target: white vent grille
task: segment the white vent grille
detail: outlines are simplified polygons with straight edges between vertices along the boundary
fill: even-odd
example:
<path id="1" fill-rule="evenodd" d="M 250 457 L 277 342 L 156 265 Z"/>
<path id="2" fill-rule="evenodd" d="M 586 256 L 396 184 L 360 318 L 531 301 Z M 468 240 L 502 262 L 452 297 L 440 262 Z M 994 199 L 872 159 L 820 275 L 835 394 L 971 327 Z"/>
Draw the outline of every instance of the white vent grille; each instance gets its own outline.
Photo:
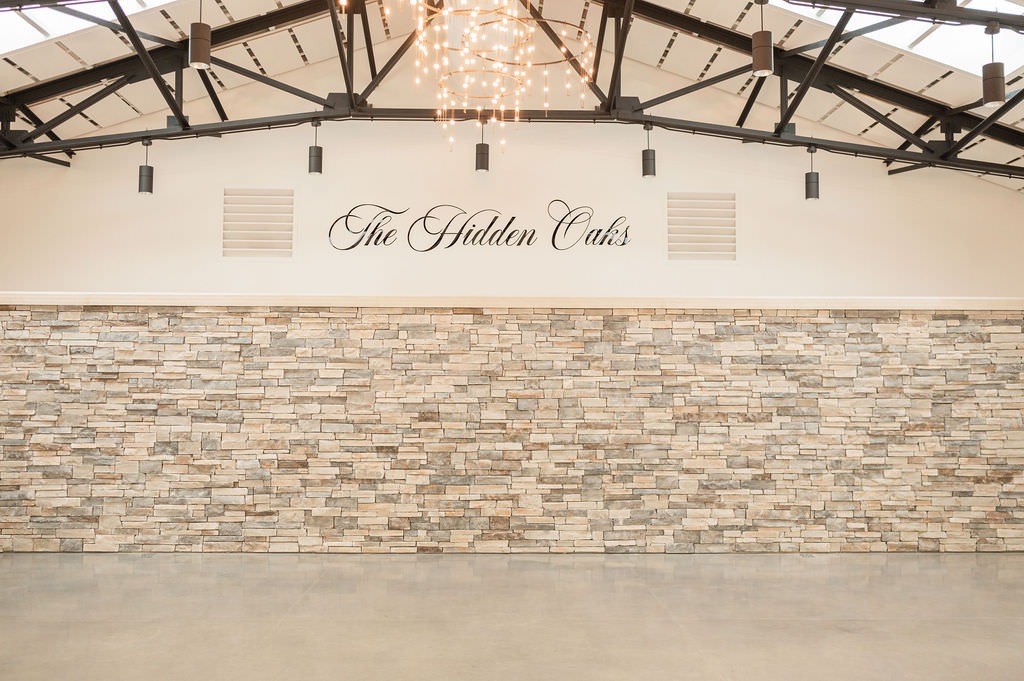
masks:
<path id="1" fill-rule="evenodd" d="M 732 193 L 668 193 L 667 198 L 668 220 L 668 258 L 674 260 L 736 260 L 736 195 Z"/>
<path id="2" fill-rule="evenodd" d="M 292 253 L 294 196 L 294 190 L 258 189 L 225 189 L 222 239 L 223 255 L 230 257 L 290 257 Z"/>

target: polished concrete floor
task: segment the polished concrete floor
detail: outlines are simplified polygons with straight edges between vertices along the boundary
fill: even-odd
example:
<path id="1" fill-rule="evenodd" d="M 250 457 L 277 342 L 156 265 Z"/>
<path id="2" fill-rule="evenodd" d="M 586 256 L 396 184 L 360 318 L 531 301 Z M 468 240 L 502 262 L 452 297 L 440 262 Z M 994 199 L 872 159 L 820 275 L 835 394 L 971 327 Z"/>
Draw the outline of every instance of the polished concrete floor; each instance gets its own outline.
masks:
<path id="1" fill-rule="evenodd" d="M 450 680 L 615 679 L 788 680 L 1021 680 L 1024 676 L 1024 555 L 632 556 L 412 556 L 219 555 L 189 556 L 0 554 L 0 677 L 3 681 L 60 680 L 178 679 L 308 681 L 317 679 Z"/>

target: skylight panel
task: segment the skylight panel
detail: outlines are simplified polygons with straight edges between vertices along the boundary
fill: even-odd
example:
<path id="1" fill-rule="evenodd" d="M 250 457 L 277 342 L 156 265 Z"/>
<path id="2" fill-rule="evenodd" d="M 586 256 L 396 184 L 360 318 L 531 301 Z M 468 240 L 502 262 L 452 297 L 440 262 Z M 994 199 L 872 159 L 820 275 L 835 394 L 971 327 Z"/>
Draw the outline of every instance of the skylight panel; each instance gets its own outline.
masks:
<path id="1" fill-rule="evenodd" d="M 13 11 L 0 12 L 0 53 L 5 53 L 25 47 L 46 39 L 38 30 Z"/>
<path id="2" fill-rule="evenodd" d="M 907 20 L 895 26 L 870 33 L 866 37 L 972 74 L 980 76 L 983 64 L 992 61 L 991 40 L 981 25 L 943 25 L 925 21 Z M 1008 75 L 1024 66 L 1024 35 L 1004 28 L 995 38 L 995 60 L 1004 62 Z M 835 26 L 842 14 L 840 10 L 828 10 L 790 3 L 783 0 L 769 0 L 771 4 L 816 21 Z M 1021 5 L 1010 0 L 968 0 L 959 4 L 963 7 L 1019 15 L 1023 13 Z M 853 30 L 884 20 L 884 16 L 855 13 L 847 29 Z"/>
<path id="3" fill-rule="evenodd" d="M 18 11 L 10 10 L 0 10 L 0 54 L 6 54 L 25 47 L 95 26 L 89 21 L 70 16 L 51 8 L 36 8 Z M 110 21 L 114 20 L 113 12 L 106 2 L 82 2 L 71 5 L 75 10 Z M 170 3 L 175 0 L 145 0 L 145 5 L 137 0 L 126 0 L 121 4 L 129 15 Z"/>

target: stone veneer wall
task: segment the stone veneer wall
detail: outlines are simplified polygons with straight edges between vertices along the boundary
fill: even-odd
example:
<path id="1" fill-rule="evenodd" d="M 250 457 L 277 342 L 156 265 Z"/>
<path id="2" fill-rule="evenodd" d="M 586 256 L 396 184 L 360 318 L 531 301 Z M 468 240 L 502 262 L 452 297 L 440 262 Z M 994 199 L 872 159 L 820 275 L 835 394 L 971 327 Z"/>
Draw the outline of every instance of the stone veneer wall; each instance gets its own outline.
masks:
<path id="1" fill-rule="evenodd" d="M 1021 313 L 516 309 L 414 309 L 35 307 L 0 307 L 0 551 L 528 551 L 691 552 L 1024 550 L 1024 337 Z"/>

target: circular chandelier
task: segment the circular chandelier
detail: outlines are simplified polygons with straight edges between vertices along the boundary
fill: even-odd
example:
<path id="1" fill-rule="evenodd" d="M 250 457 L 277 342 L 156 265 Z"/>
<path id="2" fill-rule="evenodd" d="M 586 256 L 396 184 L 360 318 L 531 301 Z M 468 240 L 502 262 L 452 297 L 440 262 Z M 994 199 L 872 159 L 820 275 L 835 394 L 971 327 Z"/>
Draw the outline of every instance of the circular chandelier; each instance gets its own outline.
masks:
<path id="1" fill-rule="evenodd" d="M 478 125 L 495 122 L 503 132 L 506 121 L 518 122 L 523 102 L 538 86 L 543 88 L 544 110 L 549 108 L 553 72 L 564 72 L 564 92 L 572 97 L 574 84 L 578 90 L 580 107 L 584 103 L 586 90 L 591 79 L 594 48 L 589 32 L 579 26 L 558 20 L 541 18 L 530 11 L 529 1 L 522 5 L 520 0 L 452 0 L 439 8 L 427 0 L 408 0 L 416 12 L 416 85 L 426 84 L 436 87 L 436 117 L 445 130 L 467 114 L 475 114 Z M 553 42 L 548 55 L 533 42 L 537 27 L 564 39 L 562 45 L 556 48 Z M 580 70 L 576 71 L 569 65 L 573 57 L 563 43 L 570 35 L 582 45 L 581 54 L 574 56 Z M 449 143 L 455 142 L 449 130 Z"/>

